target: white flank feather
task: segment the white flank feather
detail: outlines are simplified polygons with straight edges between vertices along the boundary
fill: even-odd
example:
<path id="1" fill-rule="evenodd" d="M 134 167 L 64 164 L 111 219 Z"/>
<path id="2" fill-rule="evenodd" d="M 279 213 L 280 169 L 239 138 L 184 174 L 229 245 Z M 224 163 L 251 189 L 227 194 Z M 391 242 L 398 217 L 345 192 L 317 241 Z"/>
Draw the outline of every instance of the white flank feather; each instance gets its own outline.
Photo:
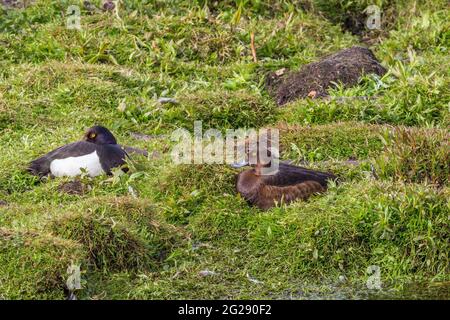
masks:
<path id="1" fill-rule="evenodd" d="M 50 170 L 53 175 L 58 177 L 63 176 L 75 176 L 81 174 L 81 169 L 85 169 L 90 176 L 93 177 L 101 174 L 104 172 L 101 166 L 99 158 L 96 151 L 83 156 L 75 157 L 70 157 L 63 159 L 57 159 L 52 161 L 50 165 Z"/>

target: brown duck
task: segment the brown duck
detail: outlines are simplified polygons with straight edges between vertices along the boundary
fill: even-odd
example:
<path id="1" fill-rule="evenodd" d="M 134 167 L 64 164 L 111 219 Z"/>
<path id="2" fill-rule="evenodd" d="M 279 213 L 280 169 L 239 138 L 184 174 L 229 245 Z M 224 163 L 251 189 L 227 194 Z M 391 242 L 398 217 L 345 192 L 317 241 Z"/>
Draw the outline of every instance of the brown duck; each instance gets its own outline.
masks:
<path id="1" fill-rule="evenodd" d="M 328 173 L 313 170 L 281 162 L 280 161 L 277 173 L 270 175 L 265 175 L 261 174 L 261 170 L 266 167 L 259 163 L 252 168 L 242 172 L 237 176 L 236 189 L 250 204 L 254 205 L 263 210 L 267 210 L 273 207 L 278 203 L 289 203 L 298 199 L 305 200 L 311 196 L 326 191 L 328 181 L 338 179 L 335 175 Z M 247 163 L 241 163 L 239 164 L 234 164 L 233 167 L 241 167 Z"/>

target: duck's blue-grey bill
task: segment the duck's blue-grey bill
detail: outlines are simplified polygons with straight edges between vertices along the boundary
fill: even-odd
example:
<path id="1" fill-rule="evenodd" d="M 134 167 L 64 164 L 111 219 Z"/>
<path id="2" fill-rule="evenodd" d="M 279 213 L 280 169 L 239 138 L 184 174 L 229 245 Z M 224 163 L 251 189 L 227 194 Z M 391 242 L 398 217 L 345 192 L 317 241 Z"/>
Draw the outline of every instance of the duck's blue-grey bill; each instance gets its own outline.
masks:
<path id="1" fill-rule="evenodd" d="M 236 168 L 240 168 L 248 165 L 248 162 L 244 160 L 244 161 L 232 163 L 231 166 L 231 167 Z"/>

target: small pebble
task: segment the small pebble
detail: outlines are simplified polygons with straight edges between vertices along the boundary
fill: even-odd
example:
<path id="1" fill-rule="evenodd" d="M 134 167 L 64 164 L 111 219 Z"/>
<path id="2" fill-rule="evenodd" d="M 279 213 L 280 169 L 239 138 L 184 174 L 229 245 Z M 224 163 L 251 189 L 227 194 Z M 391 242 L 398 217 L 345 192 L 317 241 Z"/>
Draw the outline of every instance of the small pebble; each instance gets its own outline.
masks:
<path id="1" fill-rule="evenodd" d="M 159 103 L 164 104 L 169 103 L 176 104 L 179 102 L 176 99 L 167 97 L 160 97 L 158 100 Z"/>
<path id="2" fill-rule="evenodd" d="M 208 247 L 206 248 L 211 248 L 213 247 L 209 244 L 207 243 L 203 243 L 199 242 L 201 243 L 193 243 L 192 246 L 192 250 L 197 250 L 201 248 Z"/>
<path id="3" fill-rule="evenodd" d="M 138 198 L 137 192 L 130 186 L 128 186 L 128 191 L 130 195 L 134 198 Z"/>
<path id="4" fill-rule="evenodd" d="M 280 76 L 281 76 L 285 73 L 286 69 L 287 68 L 283 68 L 275 71 L 275 75 L 279 77 Z"/>
<path id="5" fill-rule="evenodd" d="M 247 273 L 247 277 L 250 282 L 257 284 L 262 284 L 265 283 L 252 277 Z"/>
<path id="6" fill-rule="evenodd" d="M 217 274 L 217 273 L 213 271 L 207 270 L 208 269 L 204 270 L 203 270 L 199 272 L 199 275 L 203 277 L 210 276 L 218 275 Z"/>

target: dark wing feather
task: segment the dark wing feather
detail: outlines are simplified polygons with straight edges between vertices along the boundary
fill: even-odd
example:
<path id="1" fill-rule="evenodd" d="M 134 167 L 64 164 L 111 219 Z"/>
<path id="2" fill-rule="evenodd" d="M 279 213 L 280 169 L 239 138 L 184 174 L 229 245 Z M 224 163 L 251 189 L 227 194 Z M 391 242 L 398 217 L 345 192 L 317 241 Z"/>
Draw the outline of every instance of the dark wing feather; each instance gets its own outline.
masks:
<path id="1" fill-rule="evenodd" d="M 50 165 L 53 160 L 58 159 L 63 159 L 69 157 L 73 157 L 82 156 L 94 152 L 96 149 L 96 145 L 92 143 L 84 141 L 80 141 L 65 145 L 54 150 L 30 162 L 27 170 L 34 175 L 43 176 L 50 174 Z"/>
<path id="2" fill-rule="evenodd" d="M 118 144 L 106 144 L 104 145 L 99 145 L 97 149 L 98 155 L 101 160 L 100 161 L 103 169 L 107 174 L 111 174 L 111 168 L 119 167 L 125 164 L 125 160 L 128 155 L 126 151 Z"/>
<path id="3" fill-rule="evenodd" d="M 275 175 L 271 175 L 263 176 L 263 180 L 266 185 L 281 186 L 288 186 L 293 185 L 307 181 L 314 181 L 319 182 L 322 186 L 326 186 L 329 180 L 335 180 L 336 176 L 330 173 L 327 173 L 292 165 L 285 163 L 279 163 L 279 170 Z"/>

